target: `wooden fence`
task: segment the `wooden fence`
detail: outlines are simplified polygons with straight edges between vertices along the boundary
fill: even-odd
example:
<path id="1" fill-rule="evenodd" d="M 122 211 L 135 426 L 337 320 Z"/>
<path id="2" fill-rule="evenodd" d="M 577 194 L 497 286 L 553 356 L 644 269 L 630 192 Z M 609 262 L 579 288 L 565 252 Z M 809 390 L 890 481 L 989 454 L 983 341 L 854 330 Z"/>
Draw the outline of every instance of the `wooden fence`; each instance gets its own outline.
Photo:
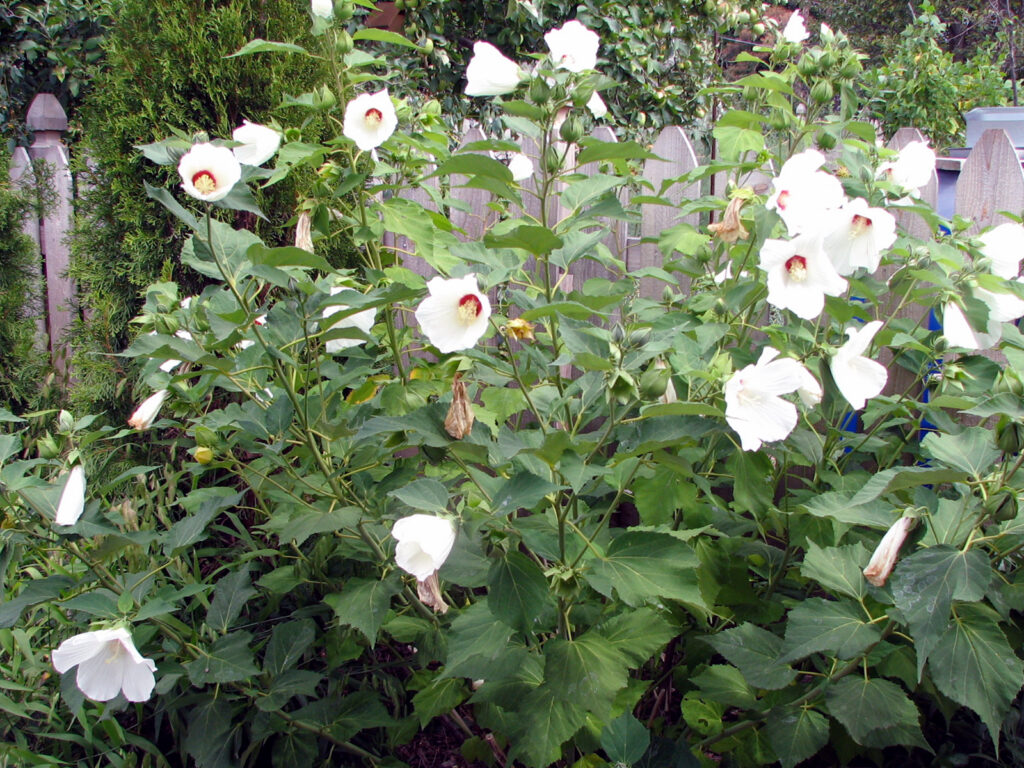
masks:
<path id="1" fill-rule="evenodd" d="M 33 161 L 46 163 L 48 169 L 44 174 L 56 198 L 39 219 L 26 221 L 25 230 L 40 247 L 45 301 L 39 312 L 40 347 L 48 349 L 54 367 L 62 375 L 67 376 L 67 332 L 73 317 L 74 284 L 67 275 L 68 242 L 73 206 L 72 184 L 67 150 L 60 139 L 68 121 L 54 96 L 42 93 L 32 102 L 26 122 L 36 135 L 32 147 L 16 149 L 11 166 L 12 181 L 19 184 L 35 184 Z M 940 199 L 939 173 L 951 174 L 956 185 L 954 210 L 944 212 L 973 220 L 972 233 L 1006 220 L 1000 211 L 1024 212 L 1024 170 L 1008 135 L 1002 129 L 986 131 L 967 159 L 940 158 L 931 180 L 921 191 L 922 198 L 936 207 Z M 604 245 L 630 269 L 661 265 L 662 258 L 656 244 L 641 242 L 682 221 L 700 227 L 698 215 L 680 216 L 673 206 L 642 205 L 640 226 L 630 233 L 622 221 L 608 221 Z M 659 189 L 663 180 L 679 177 L 703 162 L 682 127 L 666 127 L 650 149 L 660 158 L 646 161 L 642 175 Z M 461 205 L 446 212 L 455 226 L 465 231 L 467 239 L 478 239 L 496 220 L 487 191 L 461 186 L 454 177 L 450 196 Z M 588 260 L 574 265 L 565 287 L 607 274 L 599 264 Z M 905 212 L 898 215 L 899 224 L 911 234 L 927 238 L 930 230 L 920 217 Z M 895 150 L 923 137 L 916 129 L 905 128 L 897 132 L 887 145 Z M 701 194 L 696 184 L 685 187 L 676 184 L 666 193 L 674 204 Z M 404 265 L 426 277 L 434 273 L 420 257 L 408 255 Z M 405 238 L 386 235 L 385 245 L 412 254 L 415 249 Z M 761 173 L 743 181 L 762 193 L 768 190 L 770 177 Z M 478 128 L 470 128 L 463 135 L 462 146 L 485 138 Z M 537 198 L 526 194 L 524 204 L 528 214 L 540 216 Z M 612 130 L 602 126 L 592 134 L 603 141 L 616 141 Z M 428 207 L 432 202 L 426 193 L 414 189 L 408 196 Z M 556 199 L 547 217 L 554 222 L 569 212 L 558 210 Z M 652 281 L 641 288 L 649 293 L 660 290 Z M 595 163 L 580 170 L 591 175 L 598 171 Z M 525 153 L 537 157 L 536 147 L 524 146 Z M 721 178 L 715 188 L 724 189 Z"/>

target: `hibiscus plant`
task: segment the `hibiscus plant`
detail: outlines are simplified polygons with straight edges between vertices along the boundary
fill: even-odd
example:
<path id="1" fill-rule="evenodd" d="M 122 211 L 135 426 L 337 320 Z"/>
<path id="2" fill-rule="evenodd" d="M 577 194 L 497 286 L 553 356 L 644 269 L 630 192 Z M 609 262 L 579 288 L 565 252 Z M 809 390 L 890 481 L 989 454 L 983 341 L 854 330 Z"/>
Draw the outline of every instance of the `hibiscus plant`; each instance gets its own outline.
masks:
<path id="1" fill-rule="evenodd" d="M 406 43 L 392 32 L 343 30 L 336 4 L 313 2 L 311 20 L 324 49 L 314 54 L 286 42 L 252 41 L 239 55 L 324 55 L 336 80 L 290 100 L 280 124 L 247 126 L 232 138 L 172 139 L 142 148 L 148 159 L 179 168 L 181 188 L 145 190 L 191 228 L 180 260 L 210 280 L 200 295 L 184 297 L 172 281 L 151 286 L 130 355 L 146 361 L 131 431 L 61 415 L 59 446 L 30 460 L 17 433 L 0 437 L 6 548 L 51 568 L 0 608 L 0 625 L 45 624 L 65 703 L 88 728 L 112 716 L 134 735 L 124 746 L 201 765 L 421 765 L 426 743 L 490 766 L 742 765 L 910 760 L 949 749 L 946 722 L 977 723 L 992 755 L 1024 674 L 1016 647 L 1024 598 L 1016 577 L 1024 533 L 1020 514 L 1024 341 L 1012 321 L 1024 314 L 1019 271 L 1024 227 L 1013 221 L 975 237 L 965 221 L 943 222 L 917 196 L 935 161 L 923 144 L 890 153 L 854 115 L 859 58 L 842 35 L 825 29 L 818 44 L 794 25 L 764 56 L 763 70 L 717 91 L 727 107 L 715 128 L 719 157 L 655 189 L 638 172 L 653 151 L 629 139 L 605 143 L 592 136 L 604 89 L 598 36 L 576 21 L 548 33 L 549 50 L 518 54 L 478 42 L 466 91 L 502 112 L 507 135 L 457 147 L 432 102 L 416 110 L 388 95 L 386 62 L 370 50 L 374 42 Z M 295 246 L 270 248 L 236 222 L 260 213 L 251 189 L 311 170 L 319 178 L 314 195 L 297 203 Z M 612 228 L 638 228 L 642 206 L 666 206 L 674 184 L 711 190 L 683 199 L 678 223 L 635 247 L 658 248 L 661 264 L 636 268 L 606 241 Z M 168 464 L 86 484 L 121 437 L 143 431 L 168 449 Z M 317 250 L 339 235 L 355 241 L 364 263 L 334 271 Z M 302 109 L 336 121 L 336 138 L 320 144 L 303 135 Z M 465 192 L 487 195 L 486 220 L 466 217 Z M 922 241 L 905 233 L 909 217 L 921 217 L 936 236 Z"/>

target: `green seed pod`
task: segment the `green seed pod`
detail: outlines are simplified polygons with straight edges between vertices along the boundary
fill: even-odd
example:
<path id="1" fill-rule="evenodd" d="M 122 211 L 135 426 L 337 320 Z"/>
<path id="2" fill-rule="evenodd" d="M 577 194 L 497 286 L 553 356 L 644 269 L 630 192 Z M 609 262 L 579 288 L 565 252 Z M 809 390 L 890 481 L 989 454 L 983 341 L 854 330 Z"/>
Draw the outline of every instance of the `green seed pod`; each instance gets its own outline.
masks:
<path id="1" fill-rule="evenodd" d="M 1015 455 L 1020 453 L 1024 447 L 1024 425 L 1008 417 L 1002 416 L 996 428 L 996 441 L 999 448 L 1007 454 Z"/>
<path id="2" fill-rule="evenodd" d="M 578 142 L 584 134 L 585 129 L 581 120 L 575 116 L 571 116 L 564 121 L 561 126 L 559 132 L 559 136 L 565 141 L 571 143 Z"/>
<path id="3" fill-rule="evenodd" d="M 335 46 L 336 50 L 339 54 L 344 55 L 350 52 L 354 49 L 354 42 L 351 36 L 346 30 L 342 30 L 337 38 Z"/>
<path id="4" fill-rule="evenodd" d="M 541 78 L 537 78 L 531 81 L 529 89 L 529 97 L 532 102 L 538 105 L 543 105 L 547 103 L 551 96 L 551 87 Z"/>
<path id="5" fill-rule="evenodd" d="M 834 90 L 830 81 L 826 80 L 821 80 L 814 84 L 810 94 L 812 99 L 815 103 L 822 104 L 829 102 L 834 98 Z"/>
<path id="6" fill-rule="evenodd" d="M 827 131 L 820 129 L 816 136 L 815 140 L 818 147 L 824 150 L 830 150 L 836 146 L 837 140 L 835 136 Z"/>
<path id="7" fill-rule="evenodd" d="M 47 432 L 43 437 L 38 440 L 36 445 L 38 454 L 42 459 L 52 459 L 57 457 L 59 453 L 59 448 L 54 438 Z"/>
<path id="8" fill-rule="evenodd" d="M 818 72 L 818 65 L 812 56 L 805 54 L 802 55 L 797 64 L 797 69 L 800 75 L 806 79 L 815 76 Z"/>
<path id="9" fill-rule="evenodd" d="M 651 364 L 640 377 L 639 386 L 639 391 L 643 400 L 655 400 L 661 397 L 666 391 L 670 378 L 670 372 L 668 368 L 659 368 Z"/>
<path id="10" fill-rule="evenodd" d="M 336 2 L 334 6 L 334 12 L 336 17 L 342 21 L 349 21 L 354 15 L 354 3 L 350 0 L 341 0 L 340 2 Z"/>
<path id="11" fill-rule="evenodd" d="M 1005 522 L 1016 518 L 1018 513 L 1018 504 L 1015 492 L 1011 489 L 1005 489 L 1005 490 L 991 496 L 985 503 L 985 508 L 991 518 L 997 522 Z"/>
<path id="12" fill-rule="evenodd" d="M 561 154 L 553 147 L 548 147 L 544 154 L 543 161 L 546 172 L 551 175 L 557 174 L 561 171 L 562 159 Z"/>

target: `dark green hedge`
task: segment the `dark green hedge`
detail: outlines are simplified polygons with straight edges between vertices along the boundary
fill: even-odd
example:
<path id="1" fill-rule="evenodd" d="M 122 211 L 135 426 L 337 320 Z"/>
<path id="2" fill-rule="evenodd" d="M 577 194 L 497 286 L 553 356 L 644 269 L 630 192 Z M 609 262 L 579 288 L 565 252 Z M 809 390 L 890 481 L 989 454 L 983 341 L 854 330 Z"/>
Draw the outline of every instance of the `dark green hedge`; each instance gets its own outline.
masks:
<path id="1" fill-rule="evenodd" d="M 115 420 L 130 409 L 132 372 L 128 362 L 115 356 L 130 340 L 129 320 L 137 313 L 142 290 L 162 275 L 180 282 L 185 293 L 201 289 L 201 277 L 180 267 L 178 256 L 185 235 L 164 210 L 145 196 L 143 182 L 178 190 L 179 184 L 175 168 L 155 166 L 133 147 L 168 137 L 172 126 L 188 132 L 207 131 L 211 137 L 227 137 L 245 119 L 266 123 L 274 114 L 285 93 L 300 94 L 323 78 L 308 58 L 266 54 L 225 59 L 255 37 L 309 43 L 308 5 L 290 0 L 120 0 L 105 42 L 104 68 L 94 77 L 91 94 L 80 112 L 83 136 L 76 155 L 80 202 L 73 244 L 72 269 L 87 318 L 73 332 L 75 383 L 71 398 L 77 409 L 95 412 L 106 409 Z M 261 203 L 271 223 L 260 222 L 253 216 L 232 223 L 252 228 L 271 243 L 280 244 L 292 235 L 285 226 L 300 196 L 301 179 L 274 186 Z"/>
<path id="2" fill-rule="evenodd" d="M 37 249 L 31 239 L 22 232 L 23 217 L 32 207 L 33 201 L 19 190 L 12 189 L 9 183 L 9 157 L 4 148 L 0 145 L 0 406 L 16 412 L 31 409 L 37 402 L 47 368 L 44 355 L 37 354 L 34 345 L 36 340 L 35 313 L 31 311 L 30 305 L 39 287 L 37 283 Z"/>

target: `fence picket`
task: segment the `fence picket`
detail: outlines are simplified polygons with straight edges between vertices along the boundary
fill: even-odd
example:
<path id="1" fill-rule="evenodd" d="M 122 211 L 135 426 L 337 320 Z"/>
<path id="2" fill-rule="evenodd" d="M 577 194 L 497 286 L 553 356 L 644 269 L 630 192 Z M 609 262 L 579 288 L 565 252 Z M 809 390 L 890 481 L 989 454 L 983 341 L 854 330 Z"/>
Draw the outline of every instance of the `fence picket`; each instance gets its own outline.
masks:
<path id="1" fill-rule="evenodd" d="M 989 129 L 984 132 L 964 163 L 956 188 L 956 210 L 958 214 L 973 221 L 969 233 L 976 234 L 985 228 L 1009 221 L 999 211 L 1009 211 L 1018 215 L 1024 212 L 1024 171 L 1021 166 L 1021 161 L 1006 131 L 1002 129 Z"/>

